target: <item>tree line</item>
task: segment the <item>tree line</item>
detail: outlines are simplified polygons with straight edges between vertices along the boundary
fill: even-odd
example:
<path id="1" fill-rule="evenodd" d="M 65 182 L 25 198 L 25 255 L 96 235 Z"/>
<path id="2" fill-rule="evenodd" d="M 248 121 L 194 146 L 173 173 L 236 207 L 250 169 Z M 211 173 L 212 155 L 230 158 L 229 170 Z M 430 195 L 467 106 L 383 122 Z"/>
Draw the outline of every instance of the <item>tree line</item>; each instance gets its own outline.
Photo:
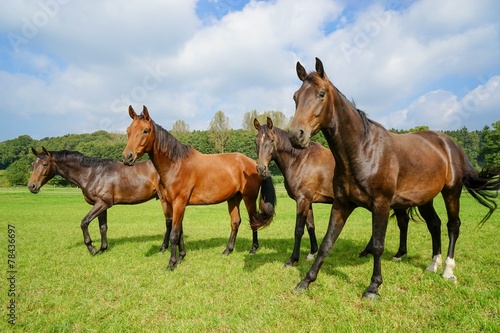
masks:
<path id="1" fill-rule="evenodd" d="M 69 134 L 58 137 L 49 137 L 38 140 L 33 139 L 28 135 L 23 135 L 11 140 L 0 142 L 0 186 L 23 186 L 27 184 L 31 171 L 30 165 L 35 158 L 31 151 L 31 146 L 40 151 L 42 146 L 50 150 L 75 150 L 89 156 L 100 158 L 109 158 L 121 161 L 121 155 L 127 141 L 127 135 L 123 133 L 112 133 L 101 130 L 93 133 L 83 134 Z M 261 123 L 265 123 L 267 117 L 272 117 L 275 126 L 287 129 L 288 123 L 285 115 L 278 111 L 270 111 L 259 114 L 254 110 L 244 114 L 242 125 L 240 129 L 230 129 L 229 120 L 222 111 L 217 111 L 211 121 L 208 130 L 190 130 L 188 124 L 181 120 L 176 121 L 169 130 L 179 141 L 207 154 L 226 152 L 240 152 L 256 160 L 257 156 L 255 141 L 256 131 L 253 126 L 253 119 L 258 118 Z M 500 121 L 496 121 L 490 127 L 486 125 L 482 130 L 469 131 L 465 126 L 457 130 L 443 131 L 457 142 L 458 142 L 475 167 L 480 168 L 485 165 L 500 164 Z M 389 129 L 395 133 L 403 133 L 427 130 L 427 126 L 421 126 L 408 130 Z M 56 177 L 49 183 L 58 186 L 67 186 L 68 182 L 60 177 Z M 328 148 L 327 142 L 319 132 L 313 139 Z M 278 168 L 273 163 L 270 167 L 271 173 L 279 179 L 281 174 Z"/>

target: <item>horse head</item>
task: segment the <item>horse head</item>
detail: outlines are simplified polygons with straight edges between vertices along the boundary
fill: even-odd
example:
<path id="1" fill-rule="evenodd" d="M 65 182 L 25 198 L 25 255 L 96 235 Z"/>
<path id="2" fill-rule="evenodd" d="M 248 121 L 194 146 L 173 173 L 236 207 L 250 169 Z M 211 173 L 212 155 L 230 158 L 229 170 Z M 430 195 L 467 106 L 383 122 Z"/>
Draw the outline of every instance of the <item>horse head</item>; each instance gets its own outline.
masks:
<path id="1" fill-rule="evenodd" d="M 254 126 L 258 131 L 255 140 L 256 145 L 257 149 L 258 158 L 257 167 L 257 171 L 262 178 L 269 176 L 269 164 L 273 158 L 276 151 L 276 142 L 277 138 L 273 129 L 273 123 L 271 118 L 267 117 L 267 124 L 261 125 L 255 117 L 254 122 Z"/>
<path id="2" fill-rule="evenodd" d="M 143 105 L 143 110 L 141 114 L 137 115 L 132 106 L 129 106 L 129 114 L 132 120 L 132 122 L 127 129 L 128 139 L 127 144 L 122 154 L 123 163 L 130 166 L 134 164 L 137 158 L 139 158 L 153 149 L 154 137 L 154 129 L 153 122 L 149 114 L 147 107 Z"/>
<path id="3" fill-rule="evenodd" d="M 38 193 L 41 187 L 56 175 L 56 168 L 55 163 L 50 152 L 46 148 L 42 147 L 43 152 L 39 152 L 32 147 L 31 149 L 33 154 L 36 156 L 36 160 L 31 164 L 33 171 L 30 178 L 28 182 L 28 189 L 33 193 Z"/>
<path id="4" fill-rule="evenodd" d="M 298 148 L 304 148 L 309 144 L 311 136 L 317 133 L 321 129 L 323 124 L 331 118 L 328 114 L 332 108 L 334 95 L 333 92 L 334 87 L 330 82 L 324 70 L 323 65 L 320 59 L 316 58 L 316 72 L 307 73 L 303 66 L 297 61 L 296 69 L 298 77 L 302 82 L 301 87 L 295 92 L 293 97 L 296 106 L 296 110 L 290 125 L 289 134 L 290 139 L 293 145 Z"/>

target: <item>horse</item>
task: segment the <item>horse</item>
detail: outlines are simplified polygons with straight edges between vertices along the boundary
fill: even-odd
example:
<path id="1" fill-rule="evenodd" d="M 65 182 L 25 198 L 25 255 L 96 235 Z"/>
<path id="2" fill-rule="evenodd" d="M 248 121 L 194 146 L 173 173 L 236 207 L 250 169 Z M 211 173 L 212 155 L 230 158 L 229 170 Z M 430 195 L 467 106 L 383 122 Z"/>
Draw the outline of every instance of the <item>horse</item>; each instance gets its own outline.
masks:
<path id="1" fill-rule="evenodd" d="M 291 266 L 299 260 L 301 239 L 306 225 L 310 240 L 310 251 L 306 260 L 314 260 L 314 256 L 318 249 L 313 214 L 312 203 L 319 203 L 332 204 L 334 199 L 333 186 L 333 181 L 335 162 L 333 155 L 329 149 L 316 142 L 311 142 L 306 148 L 298 149 L 293 147 L 288 137 L 288 132 L 273 125 L 272 119 L 268 117 L 267 124 L 261 124 L 255 117 L 254 126 L 258 131 L 255 140 L 258 157 L 257 170 L 262 177 L 269 174 L 269 162 L 274 161 L 284 176 L 285 188 L 289 197 L 296 201 L 296 220 L 294 249 L 290 258 L 285 264 L 285 268 Z M 394 214 L 397 220 L 400 231 L 400 243 L 397 253 L 393 256 L 393 260 L 398 261 L 407 253 L 407 234 L 410 218 L 405 210 L 395 210 Z M 365 257 L 372 252 L 372 240 L 370 240 L 366 247 L 358 256 Z"/>
<path id="2" fill-rule="evenodd" d="M 276 201 L 275 189 L 271 177 L 261 178 L 257 173 L 254 160 L 240 153 L 208 154 L 203 154 L 192 147 L 181 143 L 167 131 L 153 121 L 146 106 L 143 106 L 142 114 L 138 115 L 130 105 L 129 112 L 132 122 L 127 129 L 128 141 L 122 156 L 124 164 L 130 166 L 135 164 L 136 159 L 147 153 L 158 173 L 160 178 L 160 190 L 172 213 L 172 226 L 170 235 L 171 255 L 167 269 L 173 270 L 183 259 L 186 254 L 184 243 L 182 239 L 182 226 L 186 205 L 206 205 L 227 202 L 231 222 L 231 231 L 228 244 L 222 254 L 227 255 L 233 251 L 236 237 L 241 220 L 239 204 L 243 199 L 248 213 L 253 236 L 251 254 L 255 253 L 259 246 L 257 230 L 270 224 L 274 216 L 274 208 Z M 257 210 L 257 202 L 260 192 L 259 208 Z M 177 247 L 179 247 L 179 254 L 177 257 Z"/>
<path id="3" fill-rule="evenodd" d="M 139 204 L 155 198 L 160 199 L 165 217 L 167 231 L 160 251 L 164 252 L 168 246 L 168 238 L 171 225 L 171 213 L 167 210 L 167 206 L 158 190 L 159 186 L 159 176 L 151 161 L 143 161 L 135 164 L 133 168 L 125 167 L 121 162 L 110 159 L 100 159 L 86 156 L 79 152 L 66 150 L 58 151 L 49 151 L 43 147 L 41 153 L 31 147 L 31 151 L 37 158 L 32 164 L 33 172 L 28 183 L 28 189 L 35 194 L 39 192 L 41 187 L 56 175 L 61 176 L 81 189 L 86 202 L 94 206 L 81 221 L 81 227 L 85 244 L 91 255 L 104 253 L 108 248 L 107 235 L 107 209 L 117 204 Z M 101 245 L 98 251 L 92 244 L 92 240 L 88 231 L 88 225 L 98 216 L 101 239 Z"/>
<path id="4" fill-rule="evenodd" d="M 433 240 L 433 258 L 430 266 L 436 272 L 441 263 L 440 220 L 433 206 L 433 199 L 441 192 L 444 201 L 448 219 L 447 226 L 449 242 L 443 277 L 456 283 L 456 278 L 453 271 L 455 267 L 455 247 L 459 234 L 461 222 L 459 215 L 460 197 L 464 186 L 472 197 L 489 210 L 480 223 L 485 223 L 498 206 L 495 201 L 500 187 L 500 165 L 486 166 L 479 172 L 475 169 L 458 144 L 442 132 L 425 131 L 402 134 L 391 133 L 378 123 L 370 119 L 341 93 L 330 81 L 320 60 L 316 57 L 315 72 L 307 73 L 303 66 L 297 61 L 296 72 L 303 85 L 294 93 L 296 109 L 289 130 L 289 138 L 295 147 L 305 147 L 309 145 L 311 136 L 322 130 L 336 162 L 333 184 L 335 197 L 326 234 L 315 260 L 304 279 L 297 284 L 295 291 L 303 291 L 316 279 L 323 262 L 340 234 L 349 216 L 356 207 L 363 207 L 372 213 L 373 256 L 374 264 L 370 284 L 363 294 L 363 298 L 380 299 L 379 287 L 382 283 L 381 257 L 384 251 L 384 244 L 390 208 L 405 209 L 416 206 L 426 221 Z"/>

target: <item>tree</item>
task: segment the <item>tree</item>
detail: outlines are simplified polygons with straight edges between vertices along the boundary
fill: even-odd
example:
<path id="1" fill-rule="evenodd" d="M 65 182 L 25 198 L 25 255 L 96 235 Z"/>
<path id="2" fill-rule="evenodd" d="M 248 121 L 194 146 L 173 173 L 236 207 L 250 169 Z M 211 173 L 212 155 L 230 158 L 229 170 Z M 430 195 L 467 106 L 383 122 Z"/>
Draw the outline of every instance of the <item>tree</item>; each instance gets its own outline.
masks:
<path id="1" fill-rule="evenodd" d="M 180 141 L 184 143 L 186 143 L 188 139 L 189 133 L 190 132 L 189 125 L 183 120 L 179 120 L 175 121 L 170 132 L 170 133 Z"/>
<path id="2" fill-rule="evenodd" d="M 484 155 L 484 161 L 486 165 L 500 165 L 500 120 L 492 124 L 493 129 L 491 131 L 487 132 L 485 136 L 485 140 L 481 150 L 481 154 Z"/>
<path id="3" fill-rule="evenodd" d="M 254 119 L 257 118 L 260 123 L 266 123 L 268 117 L 272 119 L 274 126 L 284 129 L 288 127 L 288 121 L 286 116 L 280 111 L 270 110 L 272 111 L 267 111 L 259 115 L 256 110 L 254 110 L 245 113 L 243 117 L 242 128 L 243 130 L 254 131 Z"/>
<path id="4" fill-rule="evenodd" d="M 214 146 L 215 151 L 218 153 L 222 153 L 225 151 L 225 147 L 228 141 L 230 136 L 230 132 L 229 119 L 223 112 L 219 110 L 215 114 L 210 123 L 208 133 L 208 137 L 210 141 Z"/>

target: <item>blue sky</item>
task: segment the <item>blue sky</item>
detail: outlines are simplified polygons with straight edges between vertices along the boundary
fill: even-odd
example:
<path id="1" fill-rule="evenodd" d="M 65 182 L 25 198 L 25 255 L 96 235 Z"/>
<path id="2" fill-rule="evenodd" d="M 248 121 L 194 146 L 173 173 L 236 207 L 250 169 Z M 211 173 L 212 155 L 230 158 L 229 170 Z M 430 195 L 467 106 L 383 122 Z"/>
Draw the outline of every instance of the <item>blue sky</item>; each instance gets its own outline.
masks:
<path id="1" fill-rule="evenodd" d="M 178 118 L 189 124 L 191 130 L 206 130 L 215 113 L 221 109 L 229 118 L 232 128 L 240 128 L 244 113 L 256 109 L 259 113 L 278 109 L 290 118 L 295 110 L 291 95 L 301 86 L 295 72 L 295 65 L 298 60 L 309 70 L 314 69 L 314 57 L 322 59 L 330 80 L 372 118 L 388 128 L 408 129 L 422 124 L 437 130 L 466 128 L 480 129 L 500 119 L 500 19 L 500 2 L 492 0 L 348 1 L 323 0 L 227 1 L 205 0 L 129 1 L 125 4 L 116 0 L 91 1 L 55 0 L 9 0 L 0 2 L 0 142 L 26 134 L 36 139 L 74 133 L 88 133 L 100 130 L 124 132 L 129 123 L 127 108 L 130 103 L 138 110 L 147 105 L 154 120 L 168 130 Z"/>

